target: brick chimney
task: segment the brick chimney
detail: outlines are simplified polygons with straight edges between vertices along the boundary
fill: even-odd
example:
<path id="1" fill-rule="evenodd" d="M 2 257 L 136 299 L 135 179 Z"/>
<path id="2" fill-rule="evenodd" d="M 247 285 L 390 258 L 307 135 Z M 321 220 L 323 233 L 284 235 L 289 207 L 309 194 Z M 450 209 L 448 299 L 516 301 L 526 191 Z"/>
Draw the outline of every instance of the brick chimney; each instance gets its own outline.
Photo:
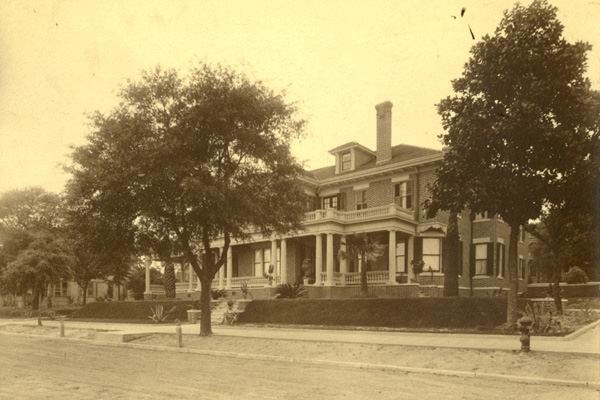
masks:
<path id="1" fill-rule="evenodd" d="M 376 123 L 377 142 L 376 155 L 376 163 L 380 164 L 391 160 L 391 123 L 392 109 L 393 105 L 390 101 L 386 101 L 375 106 L 377 122 Z"/>

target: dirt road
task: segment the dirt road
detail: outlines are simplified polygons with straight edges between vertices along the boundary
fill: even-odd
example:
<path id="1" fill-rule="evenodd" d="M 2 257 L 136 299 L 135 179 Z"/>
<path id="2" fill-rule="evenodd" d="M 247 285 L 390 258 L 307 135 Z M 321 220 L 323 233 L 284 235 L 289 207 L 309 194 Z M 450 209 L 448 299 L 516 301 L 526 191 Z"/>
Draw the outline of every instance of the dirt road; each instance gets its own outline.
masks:
<path id="1" fill-rule="evenodd" d="M 597 390 L 511 383 L 492 380 L 441 377 L 387 372 L 312 366 L 226 358 L 112 347 L 42 338 L 23 338 L 1 335 L 0 340 L 0 399 L 154 399 L 284 399 L 437 399 L 566 399 L 600 399 L 600 394 Z"/>

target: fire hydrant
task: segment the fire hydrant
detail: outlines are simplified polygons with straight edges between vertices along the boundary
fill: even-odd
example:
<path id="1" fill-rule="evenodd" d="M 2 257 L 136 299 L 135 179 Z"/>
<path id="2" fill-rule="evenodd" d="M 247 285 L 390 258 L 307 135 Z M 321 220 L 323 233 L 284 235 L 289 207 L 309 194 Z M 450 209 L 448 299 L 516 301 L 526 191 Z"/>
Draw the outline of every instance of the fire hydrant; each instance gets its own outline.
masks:
<path id="1" fill-rule="evenodd" d="M 521 352 L 530 352 L 530 329 L 533 322 L 531 318 L 527 316 L 523 316 L 517 321 L 519 329 L 521 333 L 520 339 L 521 345 Z"/>

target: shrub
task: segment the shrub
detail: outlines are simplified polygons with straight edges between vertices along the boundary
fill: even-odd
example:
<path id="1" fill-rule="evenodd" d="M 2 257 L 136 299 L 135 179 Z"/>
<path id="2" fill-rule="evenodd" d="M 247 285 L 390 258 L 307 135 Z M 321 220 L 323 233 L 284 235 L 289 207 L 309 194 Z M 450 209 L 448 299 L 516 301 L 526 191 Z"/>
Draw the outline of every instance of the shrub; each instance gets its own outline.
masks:
<path id="1" fill-rule="evenodd" d="M 293 285 L 289 284 L 283 284 L 279 285 L 276 289 L 276 298 L 297 298 L 302 297 L 306 294 L 306 290 L 302 284 L 297 283 Z"/>
<path id="2" fill-rule="evenodd" d="M 257 323 L 305 324 L 341 326 L 417 327 L 422 328 L 475 328 L 479 327 L 490 328 L 500 325 L 506 321 L 506 298 L 454 297 L 450 298 L 426 297 L 424 298 L 382 298 L 330 299 L 299 299 L 255 300 L 249 304 L 239 318 L 238 322 Z"/>
<path id="3" fill-rule="evenodd" d="M 154 308 L 150 307 L 152 314 L 153 315 L 147 317 L 153 321 L 153 322 L 158 323 L 166 322 L 167 318 L 176 310 L 176 306 L 173 306 L 169 311 L 165 312 L 164 311 L 164 306 L 161 304 L 157 304 Z"/>
<path id="4" fill-rule="evenodd" d="M 226 296 L 226 290 L 222 289 L 212 289 L 211 292 L 211 297 L 213 300 L 217 300 Z"/>
<path id="5" fill-rule="evenodd" d="M 586 283 L 588 280 L 587 274 L 580 268 L 576 266 L 574 266 L 570 268 L 565 277 L 566 282 L 569 284 Z"/>

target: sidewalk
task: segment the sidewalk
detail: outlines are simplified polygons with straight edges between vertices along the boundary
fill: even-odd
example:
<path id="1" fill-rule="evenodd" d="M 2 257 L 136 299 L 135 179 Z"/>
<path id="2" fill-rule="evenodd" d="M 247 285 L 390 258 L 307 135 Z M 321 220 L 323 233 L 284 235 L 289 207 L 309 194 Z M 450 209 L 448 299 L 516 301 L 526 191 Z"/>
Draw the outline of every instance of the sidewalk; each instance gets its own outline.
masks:
<path id="1" fill-rule="evenodd" d="M 238 326 L 213 326 L 214 335 L 242 337 L 307 341 L 369 344 L 408 346 L 416 346 L 495 350 L 518 350 L 520 346 L 518 335 L 459 334 L 443 333 L 389 332 L 379 331 L 287 328 Z M 531 337 L 531 350 L 536 351 L 591 354 L 600 355 L 600 321 L 597 321 L 565 337 Z M 66 320 L 64 326 L 85 329 L 110 330 L 103 336 L 112 338 L 112 341 L 124 341 L 123 337 L 156 333 L 175 333 L 174 324 L 159 325 L 144 324 L 87 322 Z M 24 324 L 33 325 L 37 323 L 35 319 L 26 320 L 20 319 L 0 319 L 0 325 L 15 324 Z M 198 334 L 199 325 L 182 324 L 183 334 Z M 44 326 L 58 326 L 60 322 L 43 320 Z"/>

